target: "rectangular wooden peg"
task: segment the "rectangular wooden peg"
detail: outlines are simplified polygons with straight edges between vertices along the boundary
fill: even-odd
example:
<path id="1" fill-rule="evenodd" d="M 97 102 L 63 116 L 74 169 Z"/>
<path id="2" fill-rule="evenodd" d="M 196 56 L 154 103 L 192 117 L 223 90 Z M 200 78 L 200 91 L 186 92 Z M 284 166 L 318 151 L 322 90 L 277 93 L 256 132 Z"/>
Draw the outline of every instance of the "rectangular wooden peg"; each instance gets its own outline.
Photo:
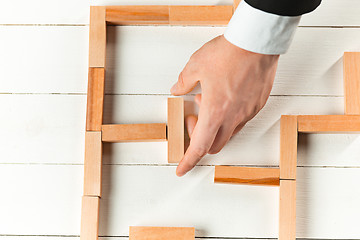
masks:
<path id="1" fill-rule="evenodd" d="M 241 184 L 258 185 L 275 186 L 279 186 L 280 180 L 280 168 L 262 168 L 246 167 L 224 166 L 215 166 L 215 171 L 214 182 L 217 183 Z"/>
<path id="2" fill-rule="evenodd" d="M 85 149 L 84 172 L 84 196 L 101 196 L 101 188 L 102 166 L 102 149 L 101 132 L 85 132 Z"/>
<path id="3" fill-rule="evenodd" d="M 104 6 L 90 6 L 90 15 L 89 38 L 89 67 L 105 67 L 106 51 L 106 7 Z"/>
<path id="4" fill-rule="evenodd" d="M 133 227 L 131 226 L 129 230 L 129 240 L 194 240 L 195 238 L 195 229 L 191 227 Z"/>
<path id="5" fill-rule="evenodd" d="M 344 91 L 345 113 L 346 114 L 360 115 L 360 52 L 345 52 L 343 57 Z"/>
<path id="6" fill-rule="evenodd" d="M 308 133 L 326 133 L 347 132 L 360 132 L 360 115 L 298 115 L 298 131 Z"/>
<path id="7" fill-rule="evenodd" d="M 231 18 L 233 13 L 233 6 L 229 5 L 217 6 L 179 6 L 173 5 L 175 6 L 170 6 L 170 24 L 173 25 L 227 25 Z"/>
<path id="8" fill-rule="evenodd" d="M 88 82 L 87 103 L 86 126 L 86 131 L 101 131 L 101 127 L 103 118 L 104 94 L 105 74 L 105 68 L 89 68 Z"/>
<path id="9" fill-rule="evenodd" d="M 110 124 L 102 126 L 102 142 L 140 142 L 161 141 L 167 141 L 166 134 L 166 123 L 154 123 L 152 124 Z"/>
<path id="10" fill-rule="evenodd" d="M 98 240 L 99 215 L 100 197 L 88 196 L 83 196 L 82 201 L 81 225 L 80 236 L 80 240 Z"/>
<path id="11" fill-rule="evenodd" d="M 167 131 L 168 147 L 168 163 L 178 163 L 182 158 L 184 154 L 184 98 L 168 98 L 168 127 Z"/>
<path id="12" fill-rule="evenodd" d="M 280 199 L 279 204 L 280 202 L 279 211 L 280 209 L 279 216 L 279 240 L 296 240 L 296 180 L 280 180 Z"/>
<path id="13" fill-rule="evenodd" d="M 298 137 L 297 122 L 297 116 L 283 115 L 280 121 L 280 179 L 296 179 L 297 155 L 297 141 Z"/>

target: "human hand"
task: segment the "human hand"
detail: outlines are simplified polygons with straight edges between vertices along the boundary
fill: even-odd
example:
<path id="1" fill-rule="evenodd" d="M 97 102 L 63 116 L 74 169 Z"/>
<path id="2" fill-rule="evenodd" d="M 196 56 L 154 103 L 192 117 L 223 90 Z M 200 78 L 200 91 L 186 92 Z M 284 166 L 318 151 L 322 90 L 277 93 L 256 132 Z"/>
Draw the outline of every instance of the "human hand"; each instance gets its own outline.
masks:
<path id="1" fill-rule="evenodd" d="M 240 48 L 230 43 L 221 35 L 208 42 L 192 55 L 186 66 L 180 74 L 178 81 L 171 89 L 172 95 L 183 95 L 190 92 L 200 82 L 202 90 L 202 94 L 195 95 L 195 102 L 200 106 L 198 118 L 190 116 L 185 119 L 190 139 L 190 144 L 183 158 L 178 165 L 176 172 L 177 176 L 183 176 L 195 166 L 207 153 L 211 154 L 215 154 L 219 152 L 234 134 L 240 131 L 248 121 L 252 119 L 264 106 L 270 94 L 276 71 L 279 55 L 266 55 L 250 52 Z"/>

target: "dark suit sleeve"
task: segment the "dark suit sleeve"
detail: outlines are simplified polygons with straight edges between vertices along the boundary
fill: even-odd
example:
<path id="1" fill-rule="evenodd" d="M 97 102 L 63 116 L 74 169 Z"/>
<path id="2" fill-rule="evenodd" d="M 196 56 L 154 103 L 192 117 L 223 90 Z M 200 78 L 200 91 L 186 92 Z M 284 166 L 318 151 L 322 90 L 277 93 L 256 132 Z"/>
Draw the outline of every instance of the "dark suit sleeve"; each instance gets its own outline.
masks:
<path id="1" fill-rule="evenodd" d="M 245 0 L 246 3 L 255 8 L 266 12 L 282 16 L 299 16 L 310 12 L 314 10 L 320 5 L 321 1 L 322 0 Z"/>

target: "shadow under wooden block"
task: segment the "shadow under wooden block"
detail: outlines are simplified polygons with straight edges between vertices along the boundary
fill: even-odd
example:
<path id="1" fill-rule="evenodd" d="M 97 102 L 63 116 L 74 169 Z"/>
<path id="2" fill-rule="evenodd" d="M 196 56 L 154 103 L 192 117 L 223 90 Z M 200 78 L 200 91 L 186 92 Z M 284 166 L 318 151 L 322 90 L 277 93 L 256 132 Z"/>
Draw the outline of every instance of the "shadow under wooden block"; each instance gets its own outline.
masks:
<path id="1" fill-rule="evenodd" d="M 296 179 L 297 155 L 298 130 L 297 121 L 297 116 L 284 115 L 281 116 L 280 125 L 280 176 L 281 179 Z"/>
<path id="2" fill-rule="evenodd" d="M 345 114 L 360 114 L 360 52 L 345 52 L 343 57 L 344 91 Z"/>
<path id="3" fill-rule="evenodd" d="M 195 238 L 195 229 L 190 227 L 139 227 L 135 227 L 131 226 L 129 232 L 129 240 L 194 240 Z"/>
<path id="4" fill-rule="evenodd" d="M 158 5 L 156 6 L 147 5 L 149 6 L 110 6 L 106 7 L 106 22 L 110 25 L 156 25 L 169 24 L 169 6 L 166 5 L 162 6 Z"/>
<path id="5" fill-rule="evenodd" d="M 86 129 L 88 131 L 101 131 L 101 127 L 103 118 L 104 96 L 105 72 L 105 68 L 89 68 L 88 82 L 87 101 Z"/>
<path id="6" fill-rule="evenodd" d="M 298 115 L 298 131 L 308 133 L 334 133 L 338 132 L 342 133 L 347 132 L 360 132 L 360 115 Z"/>
<path id="7" fill-rule="evenodd" d="M 105 13 L 106 7 L 104 6 L 90 6 L 90 14 L 89 37 L 89 67 L 101 67 L 105 68 L 106 50 L 106 22 L 105 18 L 106 12 Z"/>
<path id="8" fill-rule="evenodd" d="M 233 5 L 215 6 L 182 6 L 170 5 L 170 25 L 227 25 L 231 18 L 233 13 Z"/>
<path id="9" fill-rule="evenodd" d="M 184 154 L 184 98 L 168 98 L 168 126 L 167 130 L 168 148 L 168 163 L 179 163 L 182 158 Z"/>
<path id="10" fill-rule="evenodd" d="M 214 182 L 217 183 L 240 184 L 258 185 L 273 186 L 279 186 L 280 182 L 280 169 L 276 168 L 261 168 L 245 167 L 223 166 L 215 166 L 215 171 Z"/>
<path id="11" fill-rule="evenodd" d="M 167 141 L 166 134 L 166 123 L 154 123 L 152 124 L 110 124 L 102 126 L 102 141 L 105 142 L 146 142 L 163 141 Z"/>
<path id="12" fill-rule="evenodd" d="M 82 201 L 81 225 L 80 238 L 80 240 L 97 240 L 98 238 L 99 215 L 99 213 L 100 197 L 88 196 L 83 196 Z"/>
<path id="13" fill-rule="evenodd" d="M 101 132 L 85 132 L 85 149 L 84 172 L 84 196 L 101 196 L 101 188 L 102 166 L 102 149 Z"/>
<path id="14" fill-rule="evenodd" d="M 280 180 L 280 190 L 279 223 L 279 240 L 296 240 L 296 180 Z"/>

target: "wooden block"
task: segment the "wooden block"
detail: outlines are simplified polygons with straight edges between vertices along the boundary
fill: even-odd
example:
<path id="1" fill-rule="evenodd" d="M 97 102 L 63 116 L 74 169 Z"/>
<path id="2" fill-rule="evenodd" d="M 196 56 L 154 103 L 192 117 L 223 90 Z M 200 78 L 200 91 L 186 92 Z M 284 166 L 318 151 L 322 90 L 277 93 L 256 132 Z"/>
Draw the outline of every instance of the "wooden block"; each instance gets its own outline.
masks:
<path id="1" fill-rule="evenodd" d="M 131 226 L 129 230 L 129 240 L 194 240 L 195 238 L 195 229 L 190 227 L 133 227 Z"/>
<path id="2" fill-rule="evenodd" d="M 102 149 L 101 132 L 85 132 L 85 149 L 84 172 L 84 196 L 101 196 L 101 187 L 102 165 Z"/>
<path id="3" fill-rule="evenodd" d="M 168 144 L 168 163 L 178 163 L 182 158 L 184 154 L 184 102 L 183 98 L 168 98 L 168 130 L 167 134 Z"/>
<path id="4" fill-rule="evenodd" d="M 154 123 L 152 124 L 111 124 L 102 126 L 102 142 L 136 142 L 165 141 L 167 140 L 166 135 L 166 123 Z"/>
<path id="5" fill-rule="evenodd" d="M 105 67 L 106 51 L 106 31 L 105 10 L 106 6 L 90 6 L 90 15 L 89 38 L 89 67 Z"/>
<path id="6" fill-rule="evenodd" d="M 177 6 L 173 5 L 175 6 L 170 6 L 170 24 L 173 25 L 227 25 L 232 16 L 233 12 L 233 6 L 229 5 L 221 6 Z"/>
<path id="7" fill-rule="evenodd" d="M 297 141 L 298 137 L 297 122 L 297 116 L 283 115 L 280 122 L 280 179 L 296 179 L 297 155 Z"/>
<path id="8" fill-rule="evenodd" d="M 298 132 L 315 133 L 326 133 L 347 132 L 360 132 L 360 115 L 298 115 Z"/>
<path id="9" fill-rule="evenodd" d="M 280 182 L 280 169 L 276 168 L 261 168 L 245 167 L 223 166 L 215 166 L 215 171 L 214 182 L 217 183 L 243 184 L 260 185 L 279 186 Z"/>
<path id="10" fill-rule="evenodd" d="M 80 236 L 80 240 L 97 240 L 98 238 L 99 215 L 99 213 L 100 197 L 88 196 L 83 196 L 82 201 L 81 225 Z"/>
<path id="11" fill-rule="evenodd" d="M 360 115 L 360 52 L 345 52 L 343 57 L 344 91 L 345 113 L 346 114 Z"/>
<path id="12" fill-rule="evenodd" d="M 153 6 L 149 5 L 147 6 L 143 6 L 137 5 L 139 6 L 106 6 L 106 23 L 113 25 L 156 25 L 169 24 L 169 6 Z"/>
<path id="13" fill-rule="evenodd" d="M 103 118 L 104 93 L 105 73 L 104 68 L 89 68 L 88 83 L 87 102 L 86 131 L 101 131 L 102 122 Z"/>
<path id="14" fill-rule="evenodd" d="M 279 211 L 280 209 L 279 216 L 279 240 L 296 240 L 296 180 L 280 180 L 280 202 Z"/>
<path id="15" fill-rule="evenodd" d="M 233 0 L 233 6 L 234 12 L 238 6 L 239 5 L 241 0 Z"/>

